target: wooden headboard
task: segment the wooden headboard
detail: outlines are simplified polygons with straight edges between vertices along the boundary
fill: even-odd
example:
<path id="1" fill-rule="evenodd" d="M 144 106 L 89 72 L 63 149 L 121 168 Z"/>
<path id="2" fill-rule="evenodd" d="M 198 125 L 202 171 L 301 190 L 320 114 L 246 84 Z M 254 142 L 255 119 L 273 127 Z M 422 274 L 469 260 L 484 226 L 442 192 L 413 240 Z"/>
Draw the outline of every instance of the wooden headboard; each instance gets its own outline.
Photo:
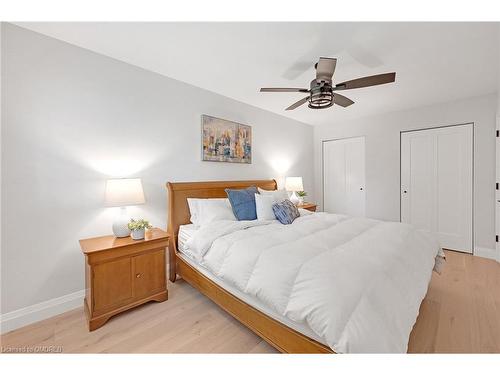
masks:
<path id="1" fill-rule="evenodd" d="M 190 215 L 187 198 L 223 198 L 228 197 L 224 189 L 242 189 L 253 186 L 268 190 L 275 190 L 277 186 L 276 180 L 271 180 L 224 181 L 188 182 L 167 182 L 168 200 L 168 220 L 167 231 L 170 235 L 169 246 L 169 251 L 170 273 L 175 272 L 175 254 L 177 251 L 177 238 L 179 226 L 190 223 Z"/>

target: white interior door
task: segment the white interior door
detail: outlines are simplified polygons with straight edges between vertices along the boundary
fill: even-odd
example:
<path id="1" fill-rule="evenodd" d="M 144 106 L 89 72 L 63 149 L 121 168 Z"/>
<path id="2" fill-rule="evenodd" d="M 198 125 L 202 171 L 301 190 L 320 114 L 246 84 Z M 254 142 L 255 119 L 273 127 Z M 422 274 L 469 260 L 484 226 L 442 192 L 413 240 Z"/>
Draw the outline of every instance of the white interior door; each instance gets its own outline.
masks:
<path id="1" fill-rule="evenodd" d="M 442 247 L 465 252 L 472 253 L 473 245 L 472 213 L 473 195 L 473 129 L 472 124 L 401 133 L 401 221 L 412 224 L 421 229 L 437 233 Z"/>
<path id="2" fill-rule="evenodd" d="M 327 141 L 323 142 L 323 207 L 326 212 L 339 213 L 354 216 L 365 216 L 365 137 L 355 137 L 346 139 Z"/>
<path id="3" fill-rule="evenodd" d="M 497 255 L 497 259 L 500 263 L 500 243 L 498 237 L 500 234 L 500 174 L 500 117 L 497 117 L 497 122 L 496 145 L 496 189 L 495 193 L 496 221 L 496 230 L 497 240 L 496 245 Z"/>

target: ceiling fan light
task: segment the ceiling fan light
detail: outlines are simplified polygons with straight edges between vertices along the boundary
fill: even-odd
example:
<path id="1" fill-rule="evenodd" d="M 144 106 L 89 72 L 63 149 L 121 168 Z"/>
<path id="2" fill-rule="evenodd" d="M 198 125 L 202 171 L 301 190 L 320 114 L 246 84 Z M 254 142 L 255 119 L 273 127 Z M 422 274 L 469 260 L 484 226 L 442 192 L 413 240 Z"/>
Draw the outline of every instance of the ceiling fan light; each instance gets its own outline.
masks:
<path id="1" fill-rule="evenodd" d="M 317 90 L 311 91 L 308 107 L 312 109 L 322 109 L 331 107 L 333 104 L 333 95 L 332 91 L 328 89 L 324 90 Z"/>

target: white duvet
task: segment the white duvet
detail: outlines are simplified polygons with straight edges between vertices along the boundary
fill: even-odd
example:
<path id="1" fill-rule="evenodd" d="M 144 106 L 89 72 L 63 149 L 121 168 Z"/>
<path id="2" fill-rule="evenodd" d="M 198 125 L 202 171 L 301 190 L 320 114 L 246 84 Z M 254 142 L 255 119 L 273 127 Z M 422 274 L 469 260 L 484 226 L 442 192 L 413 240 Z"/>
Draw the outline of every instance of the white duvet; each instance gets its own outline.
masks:
<path id="1" fill-rule="evenodd" d="M 218 221 L 202 226 L 188 242 L 189 249 L 200 263 L 220 278 L 234 285 L 240 290 L 253 296 L 277 312 L 299 323 L 305 323 L 337 353 L 406 352 L 410 332 L 416 320 L 421 302 L 425 296 L 437 255 L 441 249 L 436 241 L 409 225 L 362 218 L 352 218 L 341 215 L 318 213 L 296 219 L 292 225 L 283 225 L 276 221 Z"/>

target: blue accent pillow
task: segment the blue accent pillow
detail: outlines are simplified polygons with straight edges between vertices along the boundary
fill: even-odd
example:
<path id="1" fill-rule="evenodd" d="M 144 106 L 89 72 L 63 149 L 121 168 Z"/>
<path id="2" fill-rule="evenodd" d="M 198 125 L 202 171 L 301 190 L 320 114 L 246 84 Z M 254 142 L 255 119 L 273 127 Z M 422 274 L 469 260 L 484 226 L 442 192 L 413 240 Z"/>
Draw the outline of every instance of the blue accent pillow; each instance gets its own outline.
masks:
<path id="1" fill-rule="evenodd" d="M 276 219 L 280 221 L 280 223 L 287 225 L 287 224 L 291 224 L 294 220 L 300 216 L 300 214 L 297 208 L 290 200 L 287 199 L 281 202 L 273 204 L 272 208 L 275 215 Z"/>
<path id="2" fill-rule="evenodd" d="M 233 212 L 235 216 L 238 220 L 255 220 L 257 219 L 255 198 L 255 194 L 258 194 L 257 188 L 253 186 L 246 189 L 235 190 L 229 189 L 224 189 L 227 195 L 231 205 Z"/>

